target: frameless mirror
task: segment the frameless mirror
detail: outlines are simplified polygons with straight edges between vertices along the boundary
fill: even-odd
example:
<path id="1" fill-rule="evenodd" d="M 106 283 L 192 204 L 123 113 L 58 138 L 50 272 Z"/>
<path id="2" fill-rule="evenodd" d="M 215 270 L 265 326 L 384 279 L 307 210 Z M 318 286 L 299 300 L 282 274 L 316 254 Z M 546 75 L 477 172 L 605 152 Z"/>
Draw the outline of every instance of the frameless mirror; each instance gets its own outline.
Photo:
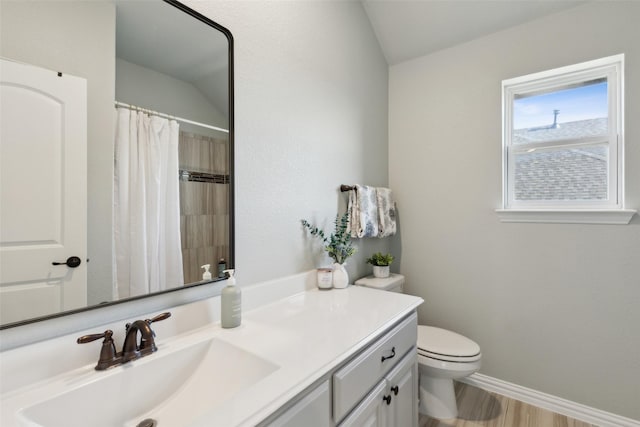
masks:
<path id="1" fill-rule="evenodd" d="M 219 280 L 219 268 L 234 268 L 233 193 L 233 38 L 227 29 L 174 0 L 44 1 L 2 2 L 0 17 L 1 94 L 0 213 L 0 328 L 5 328 L 164 292 L 170 292 Z M 205 264 L 209 264 L 212 277 L 203 276 Z"/>

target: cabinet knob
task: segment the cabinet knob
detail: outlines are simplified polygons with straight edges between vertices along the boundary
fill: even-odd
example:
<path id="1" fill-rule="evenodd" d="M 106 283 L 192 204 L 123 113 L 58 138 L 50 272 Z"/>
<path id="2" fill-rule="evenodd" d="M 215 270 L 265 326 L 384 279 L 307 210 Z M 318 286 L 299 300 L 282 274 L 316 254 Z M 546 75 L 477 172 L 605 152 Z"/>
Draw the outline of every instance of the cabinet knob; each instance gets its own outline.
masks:
<path id="1" fill-rule="evenodd" d="M 390 390 L 395 394 L 393 395 L 397 396 L 399 391 L 399 387 L 397 385 L 395 386 L 390 388 Z"/>
<path id="2" fill-rule="evenodd" d="M 390 405 L 392 397 L 393 396 L 389 395 L 387 396 L 383 396 L 383 401 L 384 401 L 388 404 L 386 405 Z"/>

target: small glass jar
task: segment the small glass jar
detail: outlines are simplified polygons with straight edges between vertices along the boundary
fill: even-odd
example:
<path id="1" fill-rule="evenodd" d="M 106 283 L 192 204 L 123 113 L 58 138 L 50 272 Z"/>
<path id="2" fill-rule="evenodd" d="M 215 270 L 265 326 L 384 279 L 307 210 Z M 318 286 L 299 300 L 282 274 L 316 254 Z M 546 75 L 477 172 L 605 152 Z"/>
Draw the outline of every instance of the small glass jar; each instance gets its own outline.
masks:
<path id="1" fill-rule="evenodd" d="M 328 289 L 332 288 L 333 277 L 333 270 L 330 268 L 317 268 L 317 287 L 321 289 Z"/>

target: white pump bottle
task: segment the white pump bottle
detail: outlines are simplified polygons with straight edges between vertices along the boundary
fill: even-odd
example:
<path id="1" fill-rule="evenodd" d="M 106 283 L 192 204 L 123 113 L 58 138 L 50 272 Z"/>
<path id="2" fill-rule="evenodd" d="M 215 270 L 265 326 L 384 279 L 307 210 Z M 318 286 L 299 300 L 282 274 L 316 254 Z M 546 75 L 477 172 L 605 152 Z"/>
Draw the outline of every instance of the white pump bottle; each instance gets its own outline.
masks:
<path id="1" fill-rule="evenodd" d="M 201 268 L 205 270 L 202 276 L 202 280 L 205 281 L 209 280 L 209 282 L 212 278 L 212 276 L 210 272 L 210 264 L 206 264 L 201 266 Z"/>
<path id="2" fill-rule="evenodd" d="M 221 326 L 224 328 L 233 328 L 239 326 L 241 323 L 241 291 L 236 285 L 233 269 L 224 270 L 224 273 L 228 274 L 227 285 L 221 292 Z"/>

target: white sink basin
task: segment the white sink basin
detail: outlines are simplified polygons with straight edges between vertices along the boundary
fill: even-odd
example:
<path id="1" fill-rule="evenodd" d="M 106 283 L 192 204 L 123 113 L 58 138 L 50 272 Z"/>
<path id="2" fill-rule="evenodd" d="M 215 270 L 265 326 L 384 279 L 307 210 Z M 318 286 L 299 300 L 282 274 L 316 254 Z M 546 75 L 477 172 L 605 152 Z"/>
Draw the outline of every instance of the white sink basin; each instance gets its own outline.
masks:
<path id="1" fill-rule="evenodd" d="M 134 427 L 147 418 L 156 419 L 158 427 L 184 426 L 211 409 L 222 404 L 236 393 L 254 384 L 279 368 L 274 364 L 240 348 L 218 339 L 214 338 L 177 348 L 159 346 L 158 352 L 133 362 L 106 371 L 93 373 L 89 381 L 79 381 L 80 385 L 69 384 L 71 390 L 21 410 L 18 415 L 21 425 L 51 427 L 57 426 L 74 427 L 99 426 L 112 427 L 119 426 Z"/>

